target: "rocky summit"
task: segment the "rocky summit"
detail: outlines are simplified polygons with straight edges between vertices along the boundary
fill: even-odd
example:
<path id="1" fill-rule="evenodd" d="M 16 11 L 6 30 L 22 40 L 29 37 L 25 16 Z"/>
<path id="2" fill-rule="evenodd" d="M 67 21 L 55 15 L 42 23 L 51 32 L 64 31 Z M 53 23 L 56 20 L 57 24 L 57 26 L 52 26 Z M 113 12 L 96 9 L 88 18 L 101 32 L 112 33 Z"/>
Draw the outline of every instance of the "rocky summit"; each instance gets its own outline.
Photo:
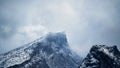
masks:
<path id="1" fill-rule="evenodd" d="M 67 39 L 65 33 L 61 32 L 57 33 L 49 33 L 46 35 L 42 37 L 41 38 L 34 41 L 21 47 L 15 49 L 4 54 L 1 54 L 0 57 L 0 68 L 78 68 L 80 64 L 81 60 L 81 59 L 76 53 L 71 50 L 67 41 Z"/>
<path id="2" fill-rule="evenodd" d="M 81 65 L 80 64 L 80 68 L 120 68 L 120 53 L 118 49 L 117 50 L 117 46 L 108 46 L 110 47 L 103 45 L 96 45 L 91 48 L 90 52 L 83 61 Z"/>

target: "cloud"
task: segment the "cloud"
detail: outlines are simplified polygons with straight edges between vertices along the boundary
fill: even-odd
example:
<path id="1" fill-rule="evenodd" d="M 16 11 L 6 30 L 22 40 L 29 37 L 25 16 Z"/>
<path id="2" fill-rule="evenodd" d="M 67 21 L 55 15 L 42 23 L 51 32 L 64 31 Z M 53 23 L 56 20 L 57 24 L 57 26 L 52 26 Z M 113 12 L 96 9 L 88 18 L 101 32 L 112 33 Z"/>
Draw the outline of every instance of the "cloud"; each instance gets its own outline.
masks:
<path id="1" fill-rule="evenodd" d="M 88 1 L 90 0 L 54 0 L 50 1 L 46 0 L 43 1 L 39 0 L 31 1 L 33 0 L 27 1 L 21 0 L 19 1 L 13 0 L 11 1 L 1 1 L 0 8 L 1 12 L 0 10 L 0 45 L 1 51 L 5 52 L 12 49 L 31 41 L 41 36 L 47 32 L 51 31 L 53 32 L 60 31 L 64 31 L 66 32 L 69 43 L 72 49 L 82 56 L 85 56 L 89 50 L 92 45 L 97 44 L 116 45 L 119 47 L 120 42 L 119 40 L 120 36 L 120 32 L 119 21 L 120 23 L 119 16 L 120 18 L 119 12 L 120 10 L 119 5 L 120 1 L 118 0 L 114 1 L 106 0 L 107 1 L 102 0 L 98 1 L 94 0 Z M 10 46 L 12 48 L 7 48 Z"/>
<path id="2" fill-rule="evenodd" d="M 8 51 L 17 47 L 20 47 L 22 45 L 32 42 L 32 41 L 37 39 L 44 35 L 48 32 L 48 29 L 45 27 L 41 25 L 27 25 L 23 27 L 20 27 L 20 28 L 16 30 L 16 32 L 12 37 L 5 39 L 0 39 L 0 43 L 1 47 L 0 45 L 1 51 L 1 53 L 4 52 Z M 7 28 L 9 27 L 5 28 L 7 32 L 9 30 L 11 30 Z"/>
<path id="3" fill-rule="evenodd" d="M 40 25 L 27 25 L 18 29 L 18 34 L 24 35 L 26 37 L 30 39 L 34 40 L 42 36 L 42 35 L 46 35 L 44 34 L 48 33 L 48 29 L 44 26 Z"/>

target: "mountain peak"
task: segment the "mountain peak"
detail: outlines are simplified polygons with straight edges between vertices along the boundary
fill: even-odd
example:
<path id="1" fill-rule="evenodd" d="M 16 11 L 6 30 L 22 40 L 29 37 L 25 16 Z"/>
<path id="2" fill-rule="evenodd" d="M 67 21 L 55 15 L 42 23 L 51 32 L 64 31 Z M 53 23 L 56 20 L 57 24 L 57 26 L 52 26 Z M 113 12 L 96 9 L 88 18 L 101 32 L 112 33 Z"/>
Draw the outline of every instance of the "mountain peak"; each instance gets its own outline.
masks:
<path id="1" fill-rule="evenodd" d="M 49 32 L 51 33 L 48 33 L 46 37 L 45 37 L 48 42 L 54 42 L 59 44 L 63 43 L 63 44 L 67 43 L 67 41 L 66 34 L 63 32 L 53 33 Z"/>
<path id="2" fill-rule="evenodd" d="M 44 46 L 51 47 L 56 49 L 57 48 L 62 48 L 69 47 L 68 44 L 66 36 L 67 35 L 63 32 L 58 32 L 56 33 L 50 32 L 48 33 L 42 37 L 38 39 L 35 41 L 33 42 L 38 45 L 32 45 L 38 48 L 40 48 Z"/>
<path id="3" fill-rule="evenodd" d="M 112 58 L 116 55 L 120 54 L 119 50 L 118 50 L 117 46 L 112 46 L 100 45 L 95 45 L 91 48 L 90 53 L 96 52 L 97 53 L 102 53 L 106 55 L 107 55 Z"/>
<path id="4" fill-rule="evenodd" d="M 118 49 L 117 50 L 117 46 L 113 46 L 99 45 L 95 45 L 91 48 L 90 52 L 83 61 L 80 67 L 81 68 L 119 68 L 120 66 L 120 53 Z"/>
<path id="5" fill-rule="evenodd" d="M 25 45 L 26 46 L 23 46 L 19 48 L 13 50 L 7 53 L 0 55 L 0 68 L 77 68 L 79 65 L 81 61 L 81 58 L 70 49 L 69 47 L 65 33 L 61 32 L 57 33 L 49 33 L 39 39 L 35 40 L 35 41 Z"/>

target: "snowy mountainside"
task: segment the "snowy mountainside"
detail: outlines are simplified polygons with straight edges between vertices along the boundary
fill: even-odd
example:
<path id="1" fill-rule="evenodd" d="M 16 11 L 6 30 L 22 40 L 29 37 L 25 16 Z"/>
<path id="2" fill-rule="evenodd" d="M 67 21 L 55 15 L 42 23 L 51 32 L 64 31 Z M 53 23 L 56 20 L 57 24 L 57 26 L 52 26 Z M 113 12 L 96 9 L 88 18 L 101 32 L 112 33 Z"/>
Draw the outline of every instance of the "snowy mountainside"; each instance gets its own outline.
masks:
<path id="1" fill-rule="evenodd" d="M 117 50 L 117 46 L 110 46 L 100 45 L 96 45 L 92 47 L 90 51 L 90 52 L 83 61 L 81 65 L 80 64 L 80 68 L 120 68 L 120 53 L 118 49 Z"/>
<path id="2" fill-rule="evenodd" d="M 15 49 L 4 54 L 1 54 L 0 57 L 0 68 L 78 68 L 78 67 L 81 62 L 81 58 L 75 53 L 71 50 L 67 41 L 66 35 L 64 33 L 60 32 L 58 33 L 49 33 L 45 36 L 41 38 L 36 40 L 37 41 L 32 42 L 21 47 Z"/>

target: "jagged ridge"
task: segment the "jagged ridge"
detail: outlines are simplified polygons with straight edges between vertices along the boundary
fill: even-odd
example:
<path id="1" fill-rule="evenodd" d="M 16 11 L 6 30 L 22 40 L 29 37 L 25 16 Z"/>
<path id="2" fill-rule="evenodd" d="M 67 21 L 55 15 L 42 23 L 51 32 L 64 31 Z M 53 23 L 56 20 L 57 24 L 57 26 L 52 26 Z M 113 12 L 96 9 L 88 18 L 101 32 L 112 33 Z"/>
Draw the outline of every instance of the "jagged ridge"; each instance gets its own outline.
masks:
<path id="1" fill-rule="evenodd" d="M 96 45 L 92 47 L 89 54 L 87 56 L 83 61 L 80 67 L 81 68 L 120 68 L 120 53 L 118 49 L 117 50 L 117 46 L 108 46 L 110 47 L 103 45 Z"/>

